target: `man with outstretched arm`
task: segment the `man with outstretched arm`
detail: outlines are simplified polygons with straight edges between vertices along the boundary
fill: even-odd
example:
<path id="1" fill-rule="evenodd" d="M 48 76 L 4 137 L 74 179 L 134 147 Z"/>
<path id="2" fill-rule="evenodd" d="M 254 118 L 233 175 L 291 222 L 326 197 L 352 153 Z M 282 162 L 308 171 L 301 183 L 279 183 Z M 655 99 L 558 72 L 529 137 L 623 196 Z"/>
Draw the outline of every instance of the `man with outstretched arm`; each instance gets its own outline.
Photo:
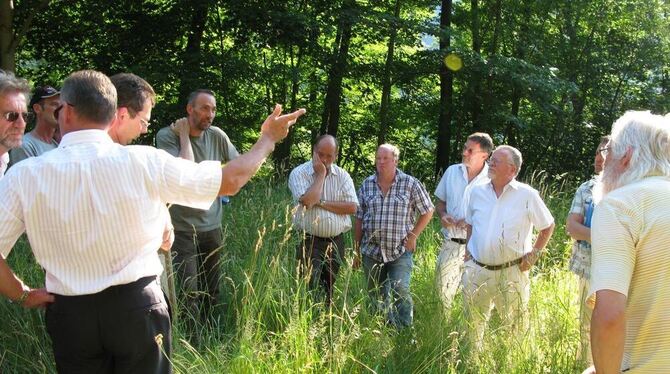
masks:
<path id="1" fill-rule="evenodd" d="M 11 168 L 0 188 L 0 239 L 0 294 L 30 308 L 47 304 L 46 321 L 58 372 L 170 373 L 171 326 L 164 297 L 155 280 L 163 269 L 155 252 L 162 242 L 163 221 L 159 219 L 165 203 L 173 202 L 206 209 L 218 195 L 234 195 L 254 174 L 304 110 L 282 116 L 279 104 L 262 125 L 260 137 L 248 153 L 221 168 L 219 161 L 196 163 L 170 156 L 165 152 L 147 146 L 122 146 L 113 142 L 106 131 L 116 112 L 117 93 L 110 79 L 100 72 L 88 70 L 73 73 L 65 80 L 61 93 L 61 104 L 56 113 L 63 137 L 58 148 L 39 157 L 27 159 Z M 33 289 L 24 284 L 10 269 L 5 260 L 19 236 L 27 233 L 36 260 L 46 272 L 46 289 Z"/>

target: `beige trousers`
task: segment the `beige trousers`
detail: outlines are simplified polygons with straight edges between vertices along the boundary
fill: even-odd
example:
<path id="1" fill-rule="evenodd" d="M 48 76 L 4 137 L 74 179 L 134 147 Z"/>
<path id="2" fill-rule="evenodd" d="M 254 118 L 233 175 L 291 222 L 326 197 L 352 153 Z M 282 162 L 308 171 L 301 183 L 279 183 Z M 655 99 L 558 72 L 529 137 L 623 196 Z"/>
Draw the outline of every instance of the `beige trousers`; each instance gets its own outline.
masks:
<path id="1" fill-rule="evenodd" d="M 438 293 L 445 309 L 445 313 L 448 313 L 452 302 L 457 292 L 463 267 L 463 259 L 465 246 L 450 240 L 445 240 L 438 256 L 436 266 L 436 284 L 438 289 Z"/>

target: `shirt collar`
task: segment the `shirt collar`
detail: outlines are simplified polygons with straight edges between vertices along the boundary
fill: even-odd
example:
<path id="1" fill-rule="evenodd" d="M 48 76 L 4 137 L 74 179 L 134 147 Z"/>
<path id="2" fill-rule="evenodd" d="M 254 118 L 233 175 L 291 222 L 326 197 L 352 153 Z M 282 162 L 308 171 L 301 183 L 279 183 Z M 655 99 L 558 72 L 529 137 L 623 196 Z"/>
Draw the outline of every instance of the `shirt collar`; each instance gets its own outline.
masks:
<path id="1" fill-rule="evenodd" d="M 396 168 L 396 172 L 394 176 L 393 183 L 391 184 L 395 184 L 402 175 L 404 175 L 404 174 L 400 169 Z M 378 176 L 378 174 L 376 170 L 373 177 L 375 182 L 377 182 Z"/>
<path id="2" fill-rule="evenodd" d="M 111 139 L 106 131 L 97 129 L 89 129 L 85 130 L 80 130 L 67 133 L 63 136 L 59 145 L 59 148 L 64 148 L 66 147 L 84 143 L 96 143 L 109 144 L 113 143 L 112 139 Z"/>
<path id="3" fill-rule="evenodd" d="M 486 162 L 478 175 L 474 177 L 473 181 L 475 181 L 481 179 L 485 177 L 488 177 L 488 165 Z M 462 173 L 466 181 L 468 180 L 468 176 L 466 164 L 460 163 L 459 165 Z"/>

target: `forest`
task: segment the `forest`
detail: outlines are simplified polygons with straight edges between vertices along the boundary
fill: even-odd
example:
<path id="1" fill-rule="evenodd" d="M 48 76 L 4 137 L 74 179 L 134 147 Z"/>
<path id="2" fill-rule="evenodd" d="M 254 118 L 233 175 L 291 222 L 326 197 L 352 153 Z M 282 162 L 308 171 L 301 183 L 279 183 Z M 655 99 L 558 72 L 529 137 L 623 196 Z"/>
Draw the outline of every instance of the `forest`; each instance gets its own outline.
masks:
<path id="1" fill-rule="evenodd" d="M 215 91 L 218 111 L 213 124 L 224 130 L 241 153 L 249 149 L 259 134 L 260 124 L 277 102 L 287 110 L 306 108 L 307 112 L 273 153 L 271 163 L 224 208 L 221 298 L 212 325 L 202 330 L 201 345 L 192 345 L 184 338 L 182 322 L 174 323 L 172 364 L 176 373 L 336 372 L 343 373 L 579 373 L 587 366 L 577 353 L 579 304 L 576 277 L 566 269 L 572 243 L 563 226 L 577 185 L 593 173 L 593 154 L 601 136 L 609 133 L 613 122 L 627 110 L 648 110 L 662 115 L 670 111 L 670 2 L 663 0 L 442 0 L 196 0 L 0 0 L 0 69 L 11 71 L 35 84 L 59 86 L 73 70 L 94 69 L 109 75 L 127 71 L 147 79 L 158 95 L 148 132 L 137 143 L 152 145 L 159 129 L 184 116 L 187 94 L 200 87 Z M 465 137 L 476 131 L 488 132 L 497 144 L 511 144 L 524 154 L 520 179 L 538 189 L 556 221 L 556 230 L 542 258 L 531 271 L 532 285 L 528 335 L 499 334 L 495 317 L 482 354 L 473 353 L 463 341 L 468 324 L 458 298 L 450 310 L 442 310 L 435 287 L 435 261 L 443 239 L 435 218 L 420 238 L 410 287 L 415 303 L 415 327 L 410 333 L 393 331 L 367 309 L 363 275 L 346 265 L 338 279 L 332 308 L 314 303 L 296 271 L 295 246 L 299 239 L 291 229 L 292 201 L 284 180 L 290 170 L 311 157 L 311 142 L 325 132 L 337 136 L 340 146 L 337 164 L 350 172 L 358 188 L 363 177 L 372 174 L 375 148 L 386 141 L 400 147 L 400 169 L 419 178 L 431 193 L 443 170 L 460 160 Z M 42 313 L 0 301 L 0 373 L 50 373 L 56 370 Z M 7 260 L 11 267 L 31 287 L 44 285 L 44 271 L 34 262 L 27 239 L 22 237 Z"/>
<path id="2" fill-rule="evenodd" d="M 490 133 L 497 144 L 510 144 L 522 150 L 527 172 L 545 171 L 551 179 L 571 178 L 582 179 L 590 173 L 593 150 L 600 136 L 609 133 L 612 122 L 628 109 L 647 109 L 660 114 L 670 111 L 670 4 L 660 0 L 588 0 L 484 1 L 372 0 L 301 1 L 125 0 L 77 1 L 59 0 L 1 0 L 0 5 L 0 67 L 27 78 L 35 84 L 59 85 L 70 72 L 88 67 L 105 73 L 132 72 L 150 81 L 159 95 L 150 132 L 140 142 L 151 145 L 156 131 L 183 115 L 187 93 L 199 87 L 216 91 L 219 111 L 214 124 L 224 129 L 239 148 L 247 149 L 255 138 L 260 122 L 277 101 L 288 109 L 307 107 L 308 114 L 274 153 L 274 171 L 280 175 L 310 157 L 310 141 L 325 132 L 337 136 L 341 143 L 339 164 L 358 177 L 368 174 L 376 144 L 387 142 L 398 144 L 402 151 L 400 167 L 431 184 L 450 163 L 458 162 L 465 137 L 476 130 Z M 460 61 L 460 69 L 449 69 L 444 59 L 451 55 Z"/>

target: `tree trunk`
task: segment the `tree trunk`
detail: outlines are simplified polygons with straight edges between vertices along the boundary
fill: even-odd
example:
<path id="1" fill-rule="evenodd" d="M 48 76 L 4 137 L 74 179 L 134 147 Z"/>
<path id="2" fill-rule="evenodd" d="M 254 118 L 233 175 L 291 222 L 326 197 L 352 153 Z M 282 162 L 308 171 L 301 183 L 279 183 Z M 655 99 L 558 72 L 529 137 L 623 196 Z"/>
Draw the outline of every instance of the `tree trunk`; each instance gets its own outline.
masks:
<path id="1" fill-rule="evenodd" d="M 390 24 L 390 34 L 388 43 L 386 60 L 382 80 L 382 93 L 380 107 L 380 126 L 378 136 L 378 145 L 384 144 L 389 126 L 389 116 L 392 81 L 391 77 L 392 73 L 393 59 L 395 42 L 399 25 L 401 4 L 400 0 L 396 0 L 394 10 L 394 16 L 393 20 Z"/>
<path id="2" fill-rule="evenodd" d="M 439 71 L 440 79 L 440 97 L 439 116 L 437 136 L 437 152 L 435 168 L 435 172 L 436 176 L 440 175 L 449 165 L 449 158 L 451 150 L 450 144 L 452 135 L 451 126 L 453 115 L 452 97 L 453 95 L 453 73 L 448 70 L 444 62 L 441 62 Z M 440 23 L 440 56 L 445 56 L 449 53 L 450 43 L 450 33 L 452 4 L 452 0 L 442 0 Z"/>
<path id="3" fill-rule="evenodd" d="M 32 24 L 35 15 L 40 13 L 48 4 L 50 0 L 42 0 L 29 12 L 20 28 L 15 29 L 14 24 L 14 14 L 15 10 L 13 0 L 0 0 L 0 69 L 13 72 L 15 71 L 16 65 L 15 56 L 19 45 Z"/>
<path id="4" fill-rule="evenodd" d="M 480 88 L 480 77 L 477 73 L 473 73 L 471 83 L 471 99 L 470 97 L 471 105 L 471 116 L 474 130 L 478 131 L 482 129 L 480 121 L 480 102 L 479 97 L 481 89 Z M 479 0 L 471 0 L 471 22 L 472 44 L 472 49 L 475 56 L 479 56 L 481 52 L 480 22 L 479 21 Z"/>
<path id="5" fill-rule="evenodd" d="M 329 72 L 321 129 L 321 134 L 325 133 L 337 136 L 339 121 L 342 90 L 342 81 L 347 69 L 348 51 L 351 39 L 353 22 L 352 12 L 356 6 L 355 0 L 347 0 L 343 2 L 338 27 L 335 49 L 335 57 Z"/>
<path id="6" fill-rule="evenodd" d="M 191 25 L 189 29 L 187 43 L 183 57 L 182 75 L 180 80 L 179 99 L 183 107 L 185 106 L 188 94 L 200 86 L 201 72 L 201 59 L 202 39 L 205 27 L 207 22 L 210 3 L 209 1 L 196 1 L 187 3 L 192 7 Z"/>
<path id="7" fill-rule="evenodd" d="M 294 56 L 293 46 L 289 46 L 291 69 L 291 90 L 290 94 L 289 107 L 285 112 L 291 112 L 297 109 L 298 105 L 298 95 L 300 83 L 300 68 L 303 51 L 302 47 L 297 47 L 298 49 L 297 56 Z M 289 171 L 290 163 L 290 153 L 293 142 L 295 127 L 291 127 L 287 136 L 284 141 L 278 144 L 274 154 L 275 164 L 278 175 L 284 175 Z"/>

